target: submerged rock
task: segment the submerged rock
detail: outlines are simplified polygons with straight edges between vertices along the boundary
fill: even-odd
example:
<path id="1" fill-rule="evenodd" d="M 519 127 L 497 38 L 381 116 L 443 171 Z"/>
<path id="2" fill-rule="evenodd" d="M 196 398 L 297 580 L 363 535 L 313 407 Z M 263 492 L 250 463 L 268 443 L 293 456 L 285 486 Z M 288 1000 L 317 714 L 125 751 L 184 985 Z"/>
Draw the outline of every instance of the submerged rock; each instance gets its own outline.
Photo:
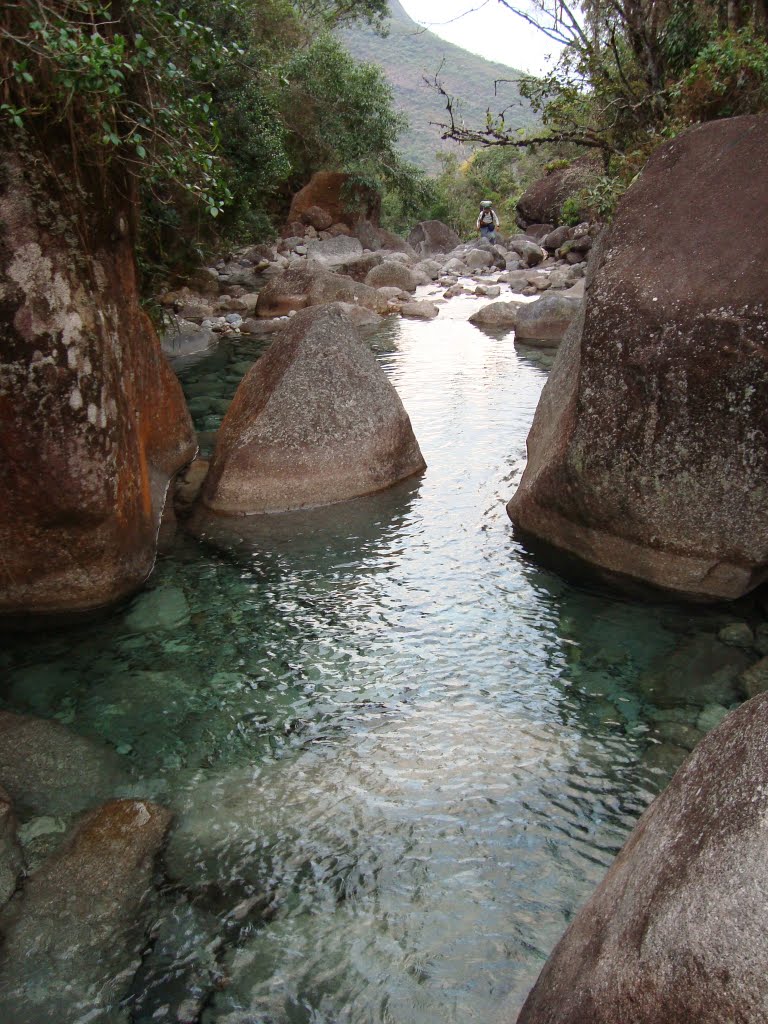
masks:
<path id="1" fill-rule="evenodd" d="M 768 1000 L 765 935 L 768 924 L 768 881 L 763 869 L 768 853 L 768 697 L 759 697 L 738 709 L 702 741 L 662 795 L 646 811 L 600 886 L 581 910 L 553 952 L 518 1017 L 518 1024 L 605 1024 L 693 1022 L 697 1024 L 721 1024 L 725 1021 L 762 1022 Z"/>
<path id="2" fill-rule="evenodd" d="M 689 704 L 703 707 L 712 703 L 734 703 L 742 696 L 738 679 L 754 660 L 744 651 L 727 646 L 712 635 L 702 633 L 683 639 L 671 653 L 658 656 L 638 679 L 638 688 L 645 698 L 658 707 L 665 708 L 681 707 Z"/>
<path id="3" fill-rule="evenodd" d="M 13 894 L 15 890 L 23 868 L 23 857 L 17 834 L 17 821 L 9 794 L 0 786 L 0 910 L 4 906 Z"/>
<path id="4" fill-rule="evenodd" d="M 217 513 L 232 514 L 285 511 L 294 508 L 330 503 L 381 490 L 426 468 L 403 405 L 387 377 L 342 310 L 334 304 L 300 312 L 244 378 L 219 431 L 217 447 L 202 492 L 203 504 Z"/>
<path id="5" fill-rule="evenodd" d="M 140 962 L 153 905 L 148 898 L 152 888 L 153 866 L 172 819 L 169 811 L 148 801 L 121 800 L 110 802 L 86 814 L 60 850 L 26 881 L 22 896 L 9 903 L 0 919 L 5 939 L 0 956 L 0 987 L 2 991 L 3 1019 L 14 1024 L 39 1024 L 43 1020 L 66 1022 L 105 1019 L 100 1014 L 116 1008 Z"/>
<path id="6" fill-rule="evenodd" d="M 543 392 L 528 440 L 528 466 L 507 510 L 519 531 L 575 557 L 615 583 L 648 584 L 694 600 L 734 599 L 755 587 L 768 575 L 768 362 L 764 341 L 768 307 L 761 268 L 768 259 L 768 206 L 765 177 L 751 172 L 768 161 L 768 115 L 707 122 L 659 148 L 619 204 L 615 218 L 593 250 L 584 311 L 569 329 Z"/>
<path id="7" fill-rule="evenodd" d="M 124 625 L 130 632 L 139 632 L 177 630 L 187 624 L 190 619 L 190 609 L 185 595 L 181 588 L 170 585 L 165 585 L 152 590 L 146 591 L 135 598 L 128 613 L 124 616 Z"/>
<path id="8" fill-rule="evenodd" d="M 121 760 L 110 748 L 74 733 L 59 723 L 31 716 L 0 712 L 0 785 L 6 788 L 19 812 L 25 815 L 53 815 L 74 813 L 110 796 L 127 780 Z"/>

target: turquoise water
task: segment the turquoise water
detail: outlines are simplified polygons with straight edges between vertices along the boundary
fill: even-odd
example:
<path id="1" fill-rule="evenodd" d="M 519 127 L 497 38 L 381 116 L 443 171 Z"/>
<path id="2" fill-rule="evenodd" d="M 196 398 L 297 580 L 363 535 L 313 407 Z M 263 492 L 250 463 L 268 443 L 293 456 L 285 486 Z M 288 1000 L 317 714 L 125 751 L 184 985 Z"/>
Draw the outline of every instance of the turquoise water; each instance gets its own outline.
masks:
<path id="1" fill-rule="evenodd" d="M 209 525 L 198 538 L 180 532 L 160 558 L 147 590 L 104 622 L 45 637 L 11 639 L 3 651 L 3 706 L 53 717 L 81 733 L 105 740 L 122 754 L 134 777 L 129 791 L 172 806 L 177 824 L 166 853 L 160 918 L 125 1007 L 132 1021 L 177 1020 L 177 1007 L 192 997 L 206 1024 L 467 1024 L 512 1019 L 558 936 L 603 874 L 640 814 L 693 744 L 740 696 L 729 674 L 707 674 L 707 654 L 728 614 L 624 602 L 574 588 L 538 566 L 512 532 L 504 509 L 524 466 L 526 436 L 547 370 L 547 358 L 466 324 L 475 300 L 456 299 L 431 323 L 390 320 L 371 337 L 380 361 L 401 395 L 428 464 L 426 474 L 378 496 L 299 514 Z M 244 370 L 264 344 L 244 337 L 178 367 L 205 448 Z M 678 670 L 689 654 L 705 664 L 693 679 Z"/>

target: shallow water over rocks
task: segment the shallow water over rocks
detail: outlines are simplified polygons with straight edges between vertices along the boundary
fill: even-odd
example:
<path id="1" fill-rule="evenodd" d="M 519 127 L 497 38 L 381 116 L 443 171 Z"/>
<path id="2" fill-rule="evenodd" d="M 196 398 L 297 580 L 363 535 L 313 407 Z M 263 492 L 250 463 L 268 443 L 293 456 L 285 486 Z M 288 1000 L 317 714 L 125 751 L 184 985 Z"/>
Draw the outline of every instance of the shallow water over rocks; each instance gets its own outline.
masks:
<path id="1" fill-rule="evenodd" d="M 116 749 L 130 775 L 115 795 L 154 799 L 172 809 L 177 819 L 162 864 L 158 917 L 126 1000 L 110 1019 L 139 1022 L 203 1020 L 207 1024 L 460 1024 L 512 1018 L 558 936 L 602 875 L 639 815 L 699 737 L 741 698 L 737 674 L 758 657 L 716 640 L 732 614 L 626 603 L 572 587 L 538 566 L 513 535 L 504 508 L 522 471 L 527 433 L 551 357 L 466 323 L 479 300 L 460 296 L 429 323 L 388 318 L 370 337 L 408 412 L 429 468 L 423 477 L 359 501 L 291 515 L 197 523 L 197 537 L 179 534 L 143 593 L 104 622 L 47 636 L 10 638 L 0 655 L 2 707 L 48 717 Z M 266 345 L 264 340 L 231 337 L 216 349 L 178 364 L 204 451 L 245 369 Z M 22 837 L 40 833 L 32 818 L 23 820 Z"/>

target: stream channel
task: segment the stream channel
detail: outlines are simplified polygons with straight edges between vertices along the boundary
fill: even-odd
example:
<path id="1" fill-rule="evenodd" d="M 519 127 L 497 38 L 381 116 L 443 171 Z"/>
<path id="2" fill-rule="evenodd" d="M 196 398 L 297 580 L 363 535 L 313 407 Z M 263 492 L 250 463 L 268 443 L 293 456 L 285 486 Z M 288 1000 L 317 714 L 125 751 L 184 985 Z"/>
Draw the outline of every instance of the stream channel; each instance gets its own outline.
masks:
<path id="1" fill-rule="evenodd" d="M 120 1018 L 140 1023 L 183 1020 L 191 997 L 206 1024 L 483 1024 L 513 1018 L 558 937 L 602 876 L 636 821 L 698 737 L 738 699 L 728 686 L 693 688 L 673 667 L 685 646 L 716 635 L 723 613 L 629 602 L 571 586 L 539 566 L 513 534 L 504 508 L 525 465 L 525 440 L 552 356 L 515 346 L 512 334 L 484 332 L 466 322 L 479 300 L 453 298 L 430 323 L 388 318 L 369 337 L 405 405 L 429 468 L 424 475 L 376 496 L 308 512 L 229 522 L 234 531 L 195 538 L 179 530 L 144 591 L 104 621 L 4 643 L 2 706 L 57 719 L 79 733 L 105 740 L 126 757 L 136 781 L 125 794 L 153 798 L 173 809 L 177 821 L 165 857 L 154 945 L 148 949 Z M 268 342 L 246 336 L 224 339 L 216 350 L 177 362 L 204 449 L 243 373 Z"/>

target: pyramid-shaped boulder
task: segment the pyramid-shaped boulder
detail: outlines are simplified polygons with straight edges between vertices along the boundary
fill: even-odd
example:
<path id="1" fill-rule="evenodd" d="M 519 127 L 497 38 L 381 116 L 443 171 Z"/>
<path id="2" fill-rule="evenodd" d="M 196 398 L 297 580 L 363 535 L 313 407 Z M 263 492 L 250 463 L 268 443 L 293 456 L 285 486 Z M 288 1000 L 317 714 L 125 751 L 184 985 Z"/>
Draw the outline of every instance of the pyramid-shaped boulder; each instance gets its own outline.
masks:
<path id="1" fill-rule="evenodd" d="M 426 468 L 402 402 L 367 345 L 362 341 L 340 304 L 333 303 L 301 310 L 242 381 L 220 428 L 216 450 L 202 494 L 202 503 L 214 512 L 231 515 L 276 512 L 336 502 L 381 490 Z"/>

